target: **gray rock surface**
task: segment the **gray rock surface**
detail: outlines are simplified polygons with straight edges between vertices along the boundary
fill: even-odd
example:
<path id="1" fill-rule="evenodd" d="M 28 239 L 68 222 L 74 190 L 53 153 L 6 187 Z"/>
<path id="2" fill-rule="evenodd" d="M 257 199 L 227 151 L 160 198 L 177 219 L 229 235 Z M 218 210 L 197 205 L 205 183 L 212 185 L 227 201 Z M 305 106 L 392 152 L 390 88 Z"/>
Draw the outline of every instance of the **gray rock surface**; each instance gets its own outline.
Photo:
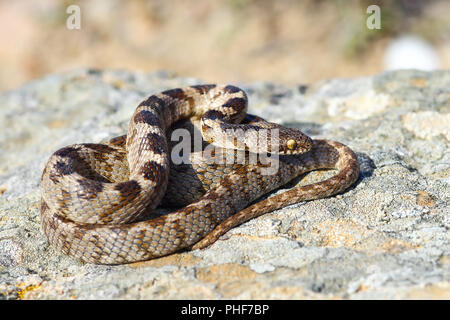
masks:
<path id="1" fill-rule="evenodd" d="M 199 83 L 194 79 L 180 79 L 163 72 L 149 74 L 120 71 L 76 70 L 65 74 L 51 75 L 0 95 L 0 299 L 93 299 L 104 298 L 137 299 L 367 299 L 450 298 L 449 238 L 450 166 L 450 71 L 423 72 L 413 71 L 390 72 L 366 78 L 329 80 L 310 86 L 291 87 L 266 83 L 238 84 L 249 93 L 250 111 L 269 120 L 300 128 L 313 137 L 324 137 L 345 143 L 357 152 L 362 168 L 361 177 L 355 186 L 343 194 L 331 198 L 297 204 L 252 220 L 232 230 L 207 249 L 180 253 L 150 261 L 118 266 L 101 266 L 81 263 L 54 250 L 48 243 L 40 228 L 39 209 L 39 181 L 46 159 L 59 147 L 78 142 L 97 142 L 124 133 L 133 110 L 144 97 L 165 89 Z M 316 181 L 331 173 L 315 172 L 305 178 L 306 182 Z"/>

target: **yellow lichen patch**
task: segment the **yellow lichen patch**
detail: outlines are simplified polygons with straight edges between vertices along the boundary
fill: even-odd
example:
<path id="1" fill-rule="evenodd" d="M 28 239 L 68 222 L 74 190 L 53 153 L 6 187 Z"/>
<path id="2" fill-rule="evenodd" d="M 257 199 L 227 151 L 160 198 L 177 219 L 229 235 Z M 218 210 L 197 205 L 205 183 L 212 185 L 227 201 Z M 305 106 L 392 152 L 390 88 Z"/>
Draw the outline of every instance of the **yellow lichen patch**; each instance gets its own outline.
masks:
<path id="1" fill-rule="evenodd" d="M 363 284 L 359 284 L 359 285 L 355 291 L 356 292 L 358 292 L 367 291 L 371 289 L 371 287 L 367 285 Z"/>
<path id="2" fill-rule="evenodd" d="M 249 269 L 248 267 L 233 263 L 227 263 L 229 264 L 224 264 L 207 267 L 203 268 L 199 268 L 196 273 L 197 279 L 207 282 L 214 283 L 218 285 L 221 283 L 229 283 L 235 281 L 240 281 L 238 282 L 254 279 L 259 275 L 257 273 Z"/>
<path id="3" fill-rule="evenodd" d="M 278 286 L 269 289 L 271 290 L 266 290 L 262 295 L 263 299 L 319 299 L 340 300 L 341 298 L 328 295 L 324 294 L 316 293 L 311 291 L 305 290 L 303 288 L 292 286 Z M 261 292 L 255 292 L 254 298 L 261 297 Z"/>
<path id="4" fill-rule="evenodd" d="M 400 197 L 403 201 L 412 201 L 413 197 L 412 195 L 408 194 L 401 194 Z"/>
<path id="5" fill-rule="evenodd" d="M 445 265 L 450 264 L 450 256 L 448 255 L 444 255 L 442 256 L 438 259 L 438 263 L 442 265 Z"/>
<path id="6" fill-rule="evenodd" d="M 450 285 L 447 283 L 438 283 L 430 285 L 423 286 L 417 286 L 409 290 L 404 298 L 409 299 L 426 299 L 431 300 L 429 299 L 450 300 Z"/>
<path id="7" fill-rule="evenodd" d="M 327 221 L 323 222 L 317 225 L 316 232 L 319 233 L 322 238 L 322 245 L 330 247 L 348 247 L 353 246 L 373 232 L 369 230 L 365 227 L 347 219 L 337 219 L 339 220 Z"/>
<path id="8" fill-rule="evenodd" d="M 47 126 L 50 128 L 59 128 L 66 127 L 68 126 L 68 122 L 64 120 L 55 120 L 47 122 Z"/>
<path id="9" fill-rule="evenodd" d="M 25 283 L 21 283 L 17 285 L 19 288 L 18 292 L 17 290 L 18 299 L 22 299 L 25 297 L 26 293 L 37 289 L 41 287 L 41 284 L 33 285 L 26 285 Z"/>
<path id="10" fill-rule="evenodd" d="M 258 292 L 264 291 L 264 283 L 258 280 L 260 275 L 247 267 L 236 263 L 229 263 L 225 264 L 217 265 L 197 269 L 196 274 L 196 278 L 201 281 L 214 284 L 220 292 L 221 295 L 226 298 L 236 297 L 242 294 L 250 294 L 249 291 L 254 290 Z"/>
<path id="11" fill-rule="evenodd" d="M 416 198 L 416 203 L 421 206 L 424 206 L 431 207 L 435 206 L 435 201 L 433 196 L 428 193 L 424 191 L 420 191 L 420 189 L 417 193 Z"/>
<path id="12" fill-rule="evenodd" d="M 417 248 L 417 246 L 415 246 L 410 243 L 401 240 L 395 239 L 388 239 L 381 247 L 382 250 L 386 252 L 393 254 L 397 254 L 410 249 Z"/>
<path id="13" fill-rule="evenodd" d="M 427 83 L 426 79 L 422 78 L 414 78 L 410 80 L 410 84 L 415 87 L 422 88 L 426 87 Z"/>
<path id="14" fill-rule="evenodd" d="M 167 265 L 183 266 L 185 267 L 192 266 L 198 263 L 201 259 L 196 257 L 190 253 L 179 253 L 181 254 L 176 254 L 163 257 L 147 261 L 132 263 L 128 265 L 133 268 L 148 267 L 148 266 L 155 267 L 161 267 Z"/>

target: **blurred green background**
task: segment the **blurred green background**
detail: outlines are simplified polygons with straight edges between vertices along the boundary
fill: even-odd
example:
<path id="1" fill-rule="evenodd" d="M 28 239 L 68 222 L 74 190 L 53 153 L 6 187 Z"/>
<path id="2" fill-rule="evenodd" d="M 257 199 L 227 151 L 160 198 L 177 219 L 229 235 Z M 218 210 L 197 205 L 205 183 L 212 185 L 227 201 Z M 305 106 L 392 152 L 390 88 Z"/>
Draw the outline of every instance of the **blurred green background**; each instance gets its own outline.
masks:
<path id="1" fill-rule="evenodd" d="M 308 83 L 328 78 L 364 76 L 378 73 L 386 68 L 385 55 L 390 42 L 403 35 L 415 35 L 427 43 L 437 55 L 437 68 L 448 69 L 450 65 L 450 0 L 349 1 L 277 0 L 190 0 L 166 1 L 162 0 L 140 1 L 97 0 L 93 1 L 24 0 L 14 1 L 2 0 L 0 4 L 0 91 L 14 88 L 34 78 L 79 67 L 114 68 L 145 71 L 166 70 L 176 75 L 194 77 L 210 82 L 230 82 L 267 81 L 291 84 Z M 66 7 L 75 3 L 81 7 L 81 30 L 66 29 Z M 367 7 L 375 3 L 381 7 L 381 30 L 371 30 L 366 27 Z"/>

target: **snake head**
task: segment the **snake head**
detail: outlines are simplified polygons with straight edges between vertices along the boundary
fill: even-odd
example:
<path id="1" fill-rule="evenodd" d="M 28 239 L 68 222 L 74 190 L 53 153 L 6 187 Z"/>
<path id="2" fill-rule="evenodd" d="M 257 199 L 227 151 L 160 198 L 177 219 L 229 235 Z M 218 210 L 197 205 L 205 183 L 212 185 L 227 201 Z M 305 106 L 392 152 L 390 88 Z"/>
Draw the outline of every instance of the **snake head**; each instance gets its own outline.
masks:
<path id="1" fill-rule="evenodd" d="M 293 155 L 303 153 L 309 151 L 312 147 L 312 139 L 299 130 L 298 129 L 288 128 L 280 126 L 278 136 L 279 134 L 279 155 Z"/>
<path id="2" fill-rule="evenodd" d="M 267 134 L 264 136 L 253 137 L 254 140 L 258 139 L 258 144 L 265 140 L 268 144 L 264 146 L 260 146 L 258 151 L 249 150 L 253 152 L 265 152 L 277 153 L 281 155 L 291 155 L 300 154 L 309 151 L 312 147 L 312 139 L 299 130 L 292 128 L 288 128 L 273 122 L 269 122 L 260 117 L 251 114 L 247 114 L 242 123 L 247 125 L 247 129 L 252 130 L 260 134 Z M 267 131 L 260 131 L 264 129 Z"/>

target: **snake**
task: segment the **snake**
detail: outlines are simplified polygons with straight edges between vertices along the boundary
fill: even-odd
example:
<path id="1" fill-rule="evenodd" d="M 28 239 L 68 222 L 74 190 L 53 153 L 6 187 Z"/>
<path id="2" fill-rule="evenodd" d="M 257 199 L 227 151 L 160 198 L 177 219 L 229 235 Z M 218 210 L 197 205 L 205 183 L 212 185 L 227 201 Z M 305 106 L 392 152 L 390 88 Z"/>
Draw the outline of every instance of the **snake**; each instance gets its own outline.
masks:
<path id="1" fill-rule="evenodd" d="M 346 191 L 359 178 L 359 163 L 355 154 L 349 147 L 336 141 L 312 139 L 298 129 L 288 128 L 247 113 L 248 97 L 244 90 L 233 85 L 219 84 L 202 84 L 166 90 L 148 97 L 139 103 L 130 120 L 126 134 L 102 143 L 79 143 L 60 148 L 51 155 L 44 167 L 41 178 L 40 216 L 42 229 L 50 244 L 67 255 L 87 263 L 116 265 L 148 260 L 182 251 L 206 248 L 235 226 L 266 213 L 300 202 L 328 197 Z M 173 134 L 179 128 L 201 133 L 201 146 L 180 152 L 186 161 L 175 164 Z M 306 173 L 318 169 L 333 169 L 337 172 L 328 179 L 307 185 L 299 186 L 261 200 L 264 196 Z M 277 168 L 268 175 L 269 164 L 262 155 L 275 156 Z M 165 215 L 154 213 L 159 205 L 174 209 Z M 209 156 L 204 151 L 211 146 Z M 217 161 L 225 158 L 235 161 Z"/>

